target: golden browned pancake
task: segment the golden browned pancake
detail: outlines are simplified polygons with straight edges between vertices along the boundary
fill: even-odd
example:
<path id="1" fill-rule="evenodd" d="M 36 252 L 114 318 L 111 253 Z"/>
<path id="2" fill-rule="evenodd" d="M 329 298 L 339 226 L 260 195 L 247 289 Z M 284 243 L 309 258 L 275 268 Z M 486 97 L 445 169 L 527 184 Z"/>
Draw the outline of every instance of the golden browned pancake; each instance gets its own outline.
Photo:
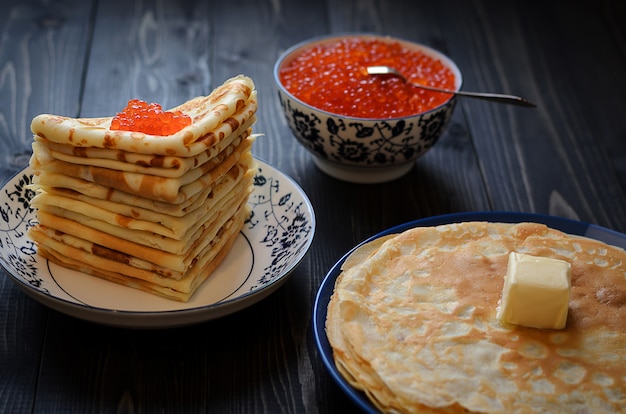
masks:
<path id="1" fill-rule="evenodd" d="M 184 215 L 174 216 L 156 211 L 147 210 L 135 205 L 123 204 L 89 197 L 83 194 L 70 193 L 54 190 L 37 194 L 31 201 L 31 205 L 41 211 L 53 213 L 61 217 L 69 218 L 93 228 L 104 228 L 123 237 L 134 238 L 131 234 L 135 231 L 148 232 L 140 238 L 147 240 L 143 244 L 157 246 L 167 250 L 166 243 L 159 244 L 160 236 L 165 236 L 178 245 L 184 245 L 192 233 L 213 214 L 221 209 L 228 200 L 239 195 L 246 193 L 250 187 L 252 179 L 252 173 L 253 159 L 251 154 L 245 154 L 240 163 L 232 167 L 230 172 L 216 182 L 211 191 L 204 199 L 198 208 L 188 211 Z"/>
<path id="2" fill-rule="evenodd" d="M 48 157 L 74 164 L 109 168 L 114 170 L 150 174 L 165 177 L 179 177 L 187 172 L 204 164 L 229 147 L 237 147 L 245 137 L 249 135 L 251 125 L 256 121 L 256 117 L 252 117 L 230 135 L 225 137 L 220 141 L 197 155 L 188 157 L 141 154 L 106 148 L 78 147 L 67 144 L 61 144 L 52 142 L 35 134 L 35 141 L 42 144 L 42 150 L 49 153 Z"/>
<path id="3" fill-rule="evenodd" d="M 32 231 L 45 229 L 45 233 L 52 239 L 62 239 L 66 243 L 89 252 L 111 250 L 118 252 L 116 256 L 123 262 L 131 262 L 131 257 L 138 263 L 143 260 L 148 262 L 153 266 L 168 269 L 168 275 L 180 279 L 176 275 L 184 273 L 197 256 L 210 242 L 225 220 L 232 216 L 248 198 L 250 183 L 238 194 L 234 192 L 223 199 L 223 203 L 215 205 L 216 209 L 207 219 L 201 220 L 183 240 L 177 240 L 155 234 L 148 231 L 126 229 L 79 213 L 70 213 L 61 209 L 47 207 L 38 211 L 39 226 L 30 231 L 30 236 L 37 240 Z"/>
<path id="4" fill-rule="evenodd" d="M 154 136 L 138 132 L 121 131 L 109 129 L 113 117 L 93 118 L 71 118 L 47 114 L 42 114 L 35 117 L 31 123 L 31 128 L 33 133 L 49 141 L 79 148 L 103 148 L 139 154 L 170 156 L 192 157 L 214 146 L 232 134 L 254 117 L 257 107 L 256 93 L 252 80 L 244 76 L 238 76 L 228 80 L 207 96 L 195 98 L 171 110 L 183 112 L 192 118 L 192 124 L 169 136 Z"/>
<path id="5" fill-rule="evenodd" d="M 228 147 L 210 160 L 178 177 L 164 177 L 151 174 L 122 171 L 113 168 L 90 166 L 70 163 L 42 155 L 44 151 L 39 146 L 33 148 L 34 152 L 30 164 L 35 172 L 34 183 L 38 181 L 38 176 L 42 173 L 62 174 L 71 177 L 78 178 L 130 194 L 134 194 L 144 198 L 176 204 L 183 202 L 208 187 L 213 185 L 227 173 L 251 147 L 254 138 L 245 137 L 239 145 L 233 148 Z"/>
<path id="6" fill-rule="evenodd" d="M 226 256 L 237 236 L 248 213 L 242 209 L 239 214 L 232 217 L 220 230 L 211 241 L 210 248 L 204 251 L 193 263 L 181 280 L 172 279 L 156 273 L 144 272 L 140 275 L 130 276 L 124 269 L 120 270 L 119 262 L 113 261 L 106 265 L 102 264 L 107 260 L 64 244 L 59 250 L 55 250 L 54 243 L 50 244 L 39 240 L 38 253 L 49 260 L 62 266 L 105 279 L 126 286 L 137 289 L 169 299 L 188 301 L 193 294 L 203 281 L 205 281 Z"/>
<path id="7" fill-rule="evenodd" d="M 240 76 L 228 80 L 208 96 L 195 98 L 176 108 L 192 118 L 192 124 L 170 136 L 155 136 L 134 132 L 108 130 L 112 118 L 75 119 L 50 115 L 38 115 L 32 122 L 34 137 L 31 165 L 34 174 L 33 181 L 37 193 L 30 205 L 37 209 L 38 225 L 29 229 L 29 237 L 36 242 L 39 254 L 60 265 L 168 298 L 186 301 L 218 265 L 228 252 L 248 215 L 247 201 L 252 189 L 255 165 L 251 150 L 255 137 L 252 132 L 257 104 L 255 86 L 249 78 Z"/>
<path id="8" fill-rule="evenodd" d="M 566 234 L 536 223 L 507 224 L 503 223 L 470 222 L 431 227 L 418 227 L 365 246 L 345 262 L 328 308 L 326 328 L 337 367 L 349 383 L 364 391 L 380 410 L 417 413 L 497 412 L 508 413 L 562 412 L 595 413 L 623 412 L 626 405 L 626 253 L 622 249 L 594 240 Z M 572 265 L 571 293 L 566 327 L 560 331 L 501 325 L 496 318 L 509 256 L 511 251 L 566 260 Z"/>

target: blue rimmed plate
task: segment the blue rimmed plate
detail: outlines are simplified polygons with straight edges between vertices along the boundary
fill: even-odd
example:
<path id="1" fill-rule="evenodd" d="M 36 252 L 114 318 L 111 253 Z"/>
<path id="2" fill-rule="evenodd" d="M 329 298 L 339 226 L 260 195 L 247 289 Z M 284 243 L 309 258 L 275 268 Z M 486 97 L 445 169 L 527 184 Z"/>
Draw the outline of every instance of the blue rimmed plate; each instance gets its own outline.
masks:
<path id="1" fill-rule="evenodd" d="M 37 254 L 35 245 L 26 235 L 27 228 L 36 224 L 36 214 L 28 203 L 34 194 L 28 186 L 31 182 L 32 171 L 28 167 L 15 175 L 0 189 L 0 262 L 12 280 L 27 294 L 46 306 L 75 317 L 111 326 L 142 328 L 163 328 L 195 324 L 227 315 L 254 304 L 280 287 L 305 256 L 313 240 L 315 228 L 315 216 L 311 203 L 304 192 L 293 180 L 265 162 L 257 159 L 257 170 L 254 179 L 254 189 L 248 203 L 251 213 L 228 256 L 192 297 L 189 302 L 184 303 L 166 299 L 64 268 L 48 261 Z"/>
<path id="2" fill-rule="evenodd" d="M 603 227 L 573 220 L 540 214 L 507 212 L 470 212 L 430 217 L 406 223 L 386 230 L 364 241 L 349 251 L 333 266 L 325 277 L 317 293 L 313 311 L 313 327 L 316 343 L 324 364 L 337 384 L 357 406 L 366 412 L 377 413 L 378 411 L 363 392 L 351 386 L 338 371 L 333 359 L 332 350 L 326 334 L 325 327 L 328 305 L 334 289 L 335 282 L 341 271 L 341 267 L 347 258 L 352 252 L 362 245 L 384 236 L 404 231 L 419 226 L 433 226 L 460 222 L 475 221 L 504 222 L 508 223 L 529 222 L 542 223 L 552 228 L 571 234 L 583 236 L 599 240 L 626 249 L 626 235 Z"/>

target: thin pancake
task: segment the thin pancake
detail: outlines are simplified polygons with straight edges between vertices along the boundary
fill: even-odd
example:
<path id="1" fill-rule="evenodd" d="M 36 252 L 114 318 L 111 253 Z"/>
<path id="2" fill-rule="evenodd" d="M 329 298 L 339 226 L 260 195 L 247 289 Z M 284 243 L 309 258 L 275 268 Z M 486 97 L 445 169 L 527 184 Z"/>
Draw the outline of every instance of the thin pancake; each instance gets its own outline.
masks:
<path id="1" fill-rule="evenodd" d="M 89 218 L 98 220 L 117 225 L 128 229 L 145 231 L 175 239 L 180 240 L 192 229 L 204 220 L 209 213 L 215 210 L 217 205 L 223 198 L 233 194 L 243 194 L 250 185 L 253 173 L 244 165 L 238 164 L 214 187 L 201 206 L 185 215 L 179 217 L 147 210 L 133 206 L 95 199 L 79 194 L 66 194 L 55 192 L 40 192 L 31 201 L 31 206 L 40 208 L 44 211 L 52 206 L 74 213 L 84 215 L 89 211 Z"/>
<path id="2" fill-rule="evenodd" d="M 337 367 L 351 384 L 364 390 L 382 411 L 408 412 L 621 412 L 626 404 L 626 378 L 623 373 L 626 355 L 626 254 L 623 250 L 597 241 L 569 235 L 534 223 L 513 224 L 473 222 L 412 229 L 389 238 L 381 245 L 371 247 L 358 259 L 350 260 L 337 280 L 329 306 L 326 327 Z M 572 264 L 572 288 L 567 327 L 562 330 L 544 330 L 500 325 L 495 317 L 510 251 L 565 260 Z"/>
<path id="3" fill-rule="evenodd" d="M 198 260 L 202 260 L 207 251 L 215 244 L 224 227 L 236 217 L 245 213 L 246 205 L 235 206 L 234 213 L 227 216 L 220 217 L 207 233 L 207 237 L 195 245 L 192 250 L 179 256 L 179 260 L 185 263 L 184 269 L 180 272 L 175 272 L 169 269 L 156 267 L 150 262 L 138 259 L 130 253 L 107 248 L 89 241 L 58 231 L 49 230 L 43 225 L 33 227 L 29 234 L 32 239 L 38 243 L 38 247 L 42 247 L 50 251 L 55 251 L 58 256 L 66 256 L 76 260 L 85 262 L 95 268 L 104 269 L 167 286 L 176 286 L 178 282 L 188 278 L 190 270 Z"/>
<path id="4" fill-rule="evenodd" d="M 257 119 L 253 117 L 229 136 L 225 138 L 214 146 L 195 156 L 187 157 L 129 153 L 124 151 L 105 148 L 88 148 L 56 143 L 36 135 L 34 137 L 36 144 L 40 144 L 40 148 L 48 153 L 49 157 L 74 164 L 101 167 L 115 170 L 155 175 L 165 177 L 180 177 L 189 171 L 202 165 L 230 146 L 236 147 L 251 131 L 250 127 Z"/>
<path id="5" fill-rule="evenodd" d="M 105 222 L 91 219 L 87 216 L 69 212 L 51 207 L 39 211 L 39 220 L 40 224 L 59 232 L 69 234 L 120 252 L 129 252 L 133 255 L 161 266 L 181 272 L 189 265 L 188 261 L 193 259 L 193 254 L 200 244 L 209 242 L 216 229 L 216 223 L 233 214 L 240 203 L 248 197 L 250 191 L 237 194 L 231 194 L 220 202 L 218 209 L 201 222 L 182 240 L 171 239 L 148 232 L 120 228 Z"/>
<path id="6" fill-rule="evenodd" d="M 44 114 L 36 116 L 31 123 L 31 129 L 33 133 L 56 143 L 82 147 L 106 148 L 141 154 L 191 157 L 203 152 L 218 143 L 254 116 L 257 108 L 256 93 L 252 80 L 244 76 L 238 76 L 228 80 L 207 96 L 193 99 L 171 110 L 179 110 L 192 117 L 192 124 L 169 136 L 155 136 L 137 132 L 109 130 L 112 117 L 96 118 L 69 118 L 56 115 Z"/>
<path id="7" fill-rule="evenodd" d="M 200 192 L 177 204 L 148 199 L 132 194 L 113 189 L 78 178 L 61 174 L 47 173 L 33 176 L 33 188 L 41 190 L 51 194 L 63 195 L 74 198 L 85 196 L 91 199 L 106 201 L 119 204 L 132 206 L 151 211 L 180 217 L 198 208 L 210 194 L 213 189 L 210 185 Z"/>
<path id="8" fill-rule="evenodd" d="M 51 261 L 65 267 L 108 280 L 119 284 L 137 289 L 169 299 L 188 301 L 197 289 L 215 270 L 227 255 L 236 239 L 243 224 L 244 218 L 248 213 L 244 212 L 243 214 L 229 222 L 215 239 L 211 249 L 207 251 L 205 255 L 193 265 L 188 274 L 183 280 L 173 283 L 168 279 L 156 275 L 148 280 L 130 277 L 107 269 L 97 268 L 93 266 L 88 262 L 78 260 L 58 253 L 43 246 L 39 250 L 39 254 Z M 167 281 L 166 286 L 162 281 Z"/>
<path id="9" fill-rule="evenodd" d="M 225 150 L 216 156 L 215 162 L 208 162 L 197 168 L 189 171 L 180 177 L 167 178 L 144 174 L 127 172 L 98 167 L 72 164 L 62 161 L 43 157 L 41 151 L 35 151 L 31 160 L 31 165 L 37 174 L 48 173 L 65 175 L 78 178 L 127 193 L 154 200 L 177 204 L 185 200 L 217 182 L 238 162 L 242 155 L 250 150 L 254 137 L 249 137 L 242 141 L 238 147 L 231 148 L 232 152 Z"/>
<path id="10" fill-rule="evenodd" d="M 112 118 L 77 119 L 44 114 L 34 118 L 31 127 L 34 137 L 31 165 L 34 175 L 32 187 L 37 193 L 30 205 L 37 209 L 37 224 L 27 231 L 41 255 L 58 264 L 169 298 L 186 301 L 228 253 L 248 214 L 247 204 L 255 172 L 251 148 L 254 138 L 251 127 L 256 119 L 256 92 L 250 78 L 240 76 L 228 80 L 206 97 L 195 98 L 173 109 L 189 115 L 193 123 L 178 132 L 163 137 L 141 133 L 109 130 Z"/>

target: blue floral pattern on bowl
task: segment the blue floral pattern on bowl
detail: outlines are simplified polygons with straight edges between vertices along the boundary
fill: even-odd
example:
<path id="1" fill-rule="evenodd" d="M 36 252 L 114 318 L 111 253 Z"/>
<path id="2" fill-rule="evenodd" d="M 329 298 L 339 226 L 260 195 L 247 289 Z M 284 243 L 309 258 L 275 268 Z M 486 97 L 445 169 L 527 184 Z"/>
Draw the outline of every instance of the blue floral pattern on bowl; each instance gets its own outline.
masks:
<path id="1" fill-rule="evenodd" d="M 398 178 L 409 172 L 414 165 L 414 161 L 434 146 L 442 135 L 452 116 L 457 100 L 456 94 L 452 96 L 445 103 L 431 110 L 415 115 L 389 119 L 370 119 L 350 117 L 331 113 L 314 107 L 300 100 L 285 89 L 280 80 L 281 68 L 294 60 L 303 50 L 352 37 L 377 38 L 381 40 L 401 43 L 406 48 L 420 51 L 442 62 L 455 74 L 455 89 L 460 89 L 462 84 L 462 75 L 455 63 L 442 53 L 427 46 L 410 41 L 373 34 L 356 33 L 317 37 L 294 45 L 281 54 L 274 65 L 274 78 L 277 88 L 279 102 L 288 126 L 299 143 L 312 154 L 314 163 L 324 172 L 331 176 L 345 181 L 359 183 L 381 183 Z"/>
<path id="2" fill-rule="evenodd" d="M 426 113 L 400 119 L 376 120 L 348 118 L 327 113 L 311 108 L 292 99 L 286 94 L 279 90 L 278 97 L 287 122 L 296 138 L 302 145 L 316 156 L 332 161 L 353 166 L 385 166 L 413 161 L 435 145 L 449 121 L 457 99 L 452 99 L 442 106 Z"/>

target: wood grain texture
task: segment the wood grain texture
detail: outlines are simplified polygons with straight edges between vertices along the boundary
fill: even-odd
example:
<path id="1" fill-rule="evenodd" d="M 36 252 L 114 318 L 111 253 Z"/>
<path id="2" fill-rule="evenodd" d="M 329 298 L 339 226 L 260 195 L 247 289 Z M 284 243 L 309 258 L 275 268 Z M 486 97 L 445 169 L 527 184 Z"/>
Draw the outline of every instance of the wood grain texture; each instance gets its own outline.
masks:
<path id="1" fill-rule="evenodd" d="M 293 178 L 309 196 L 318 220 L 312 249 L 285 286 L 258 304 L 222 319 L 195 326 L 158 331 L 126 330 L 94 325 L 48 310 L 25 295 L 7 278 L 0 279 L 0 412 L 130 412 L 311 413 L 354 412 L 356 407 L 336 385 L 320 359 L 313 337 L 311 316 L 317 289 L 331 266 L 356 244 L 390 227 L 424 217 L 466 211 L 501 210 L 547 213 L 626 231 L 626 77 L 626 36 L 622 26 L 626 16 L 624 2 L 604 0 L 590 4 L 580 1 L 537 2 L 482 0 L 458 1 L 348 0 L 337 2 L 239 0 L 228 2 L 146 0 L 70 1 L 0 1 L 0 175 L 4 180 L 27 163 L 30 152 L 29 120 L 40 111 L 84 117 L 112 115 L 135 97 L 172 107 L 196 95 L 204 95 L 230 77 L 244 72 L 255 80 L 260 102 L 256 132 L 263 134 L 254 145 L 254 153 Z M 295 141 L 282 114 L 273 79 L 273 62 L 291 45 L 312 37 L 344 32 L 374 32 L 417 41 L 441 50 L 458 63 L 464 75 L 464 89 L 519 94 L 539 104 L 532 110 L 467 99 L 460 99 L 448 129 L 434 148 L 416 162 L 412 172 L 394 182 L 372 185 L 355 185 L 334 179 L 317 170 L 309 153 Z"/>
<path id="2" fill-rule="evenodd" d="M 212 81 L 210 48 L 208 42 L 211 29 L 208 5 L 204 2 L 173 2 L 156 0 L 152 1 L 113 1 L 99 2 L 94 29 L 94 37 L 89 52 L 81 116 L 86 117 L 111 116 L 122 110 L 129 99 L 138 98 L 150 102 L 158 102 L 165 108 L 170 108 L 196 96 L 208 94 L 215 85 Z"/>
<path id="3" fill-rule="evenodd" d="M 90 35 L 91 2 L 66 0 L 51 3 L 36 1 L 4 2 L 0 19 L 0 120 L 0 139 L 3 144 L 0 168 L 4 178 L 28 164 L 32 137 L 30 130 L 30 121 L 36 115 L 43 112 L 50 112 L 74 116 L 78 114 L 86 49 Z"/>
<path id="4" fill-rule="evenodd" d="M 467 2 L 453 10 L 454 27 L 460 27 L 469 20 L 482 22 L 480 26 L 469 26 L 451 52 L 454 58 L 471 64 L 463 68 L 467 89 L 500 91 L 525 95 L 539 106 L 539 110 L 527 110 L 467 101 L 463 105 L 477 153 L 482 162 L 487 186 L 494 209 L 531 211 L 558 215 L 624 229 L 625 206 L 624 191 L 615 191 L 623 180 L 617 173 L 626 147 L 620 137 L 623 130 L 623 117 L 617 123 L 619 109 L 625 106 L 624 96 L 596 107 L 593 103 L 602 101 L 606 91 L 624 84 L 623 77 L 611 76 L 613 66 L 623 67 L 623 58 L 601 56 L 602 45 L 594 46 L 590 34 L 605 30 L 605 20 L 599 17 L 603 4 L 597 4 L 599 12 L 587 17 L 588 10 L 578 4 L 555 2 L 535 10 L 522 3 Z M 617 130 L 607 131 L 602 125 L 618 126 Z M 610 142 L 611 152 L 607 152 L 606 142 Z M 598 200 L 613 200 L 609 203 L 598 203 Z"/>
<path id="5" fill-rule="evenodd" d="M 81 88 L 81 77 L 84 70 L 84 56 L 90 31 L 91 2 L 78 1 L 62 1 L 54 2 L 23 1 L 19 2 L 3 2 L 0 7 L 0 93 L 0 177 L 3 181 L 28 164 L 31 148 L 30 120 L 38 113 L 50 111 L 74 116 L 78 114 Z M 0 283 L 0 403 L 0 412 L 30 412 L 35 405 L 40 363 L 44 346 L 48 311 L 25 295 L 4 274 Z"/>

